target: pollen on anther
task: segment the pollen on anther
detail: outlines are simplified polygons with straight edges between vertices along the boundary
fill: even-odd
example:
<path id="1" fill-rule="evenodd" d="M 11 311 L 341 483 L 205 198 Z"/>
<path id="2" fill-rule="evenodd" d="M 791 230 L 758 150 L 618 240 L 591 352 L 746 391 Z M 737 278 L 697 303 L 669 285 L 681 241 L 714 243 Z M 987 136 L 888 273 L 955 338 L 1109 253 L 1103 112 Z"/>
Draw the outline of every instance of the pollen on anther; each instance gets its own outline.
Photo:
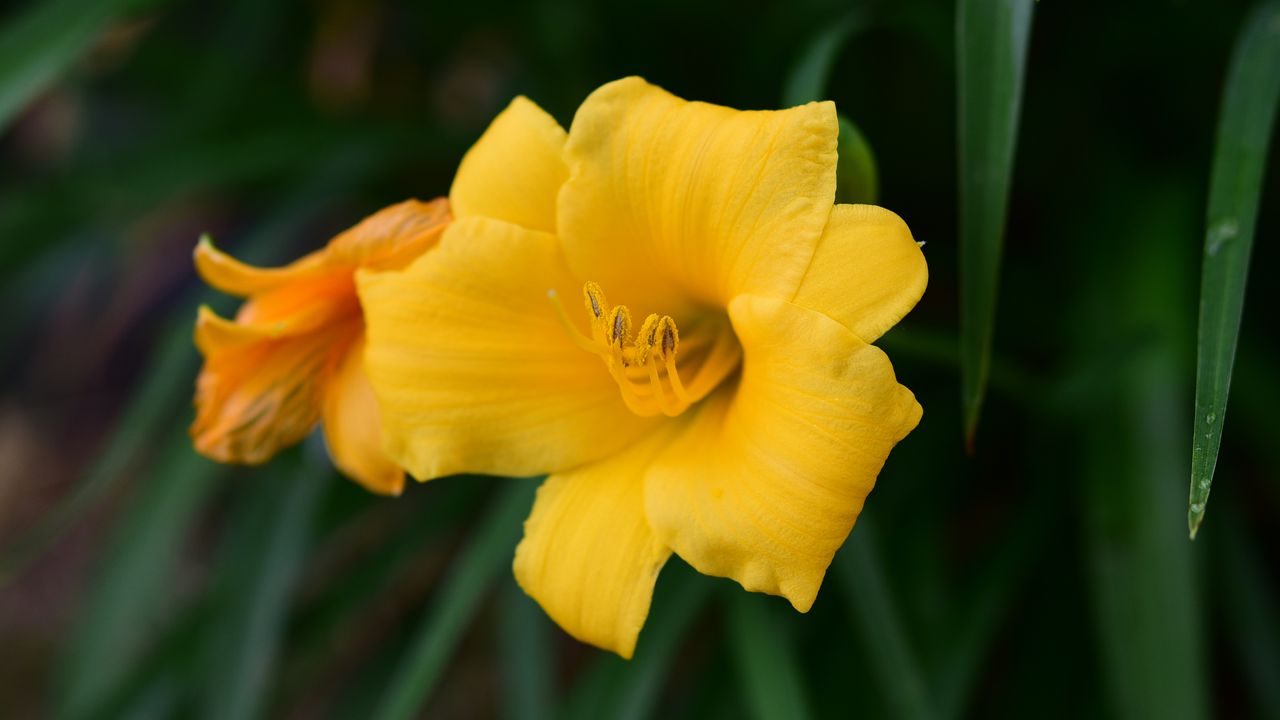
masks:
<path id="1" fill-rule="evenodd" d="M 679 340 L 679 336 L 675 321 L 670 316 L 663 316 L 660 321 L 657 329 L 658 333 L 661 337 L 661 350 L 664 356 L 671 357 L 674 353 L 678 345 Z"/>
<path id="2" fill-rule="evenodd" d="M 625 306 L 618 306 L 612 309 L 609 320 L 610 336 L 610 342 L 615 345 L 621 346 L 625 343 L 630 334 L 631 322 L 629 311 Z"/>
<path id="3" fill-rule="evenodd" d="M 660 318 L 657 314 L 651 314 L 646 317 L 638 332 L 635 345 L 636 349 L 636 362 L 642 364 L 647 361 L 650 353 L 657 344 Z"/>
<path id="4" fill-rule="evenodd" d="M 592 281 L 588 281 L 584 286 L 583 290 L 587 308 L 590 313 L 597 319 L 602 319 L 608 306 L 602 290 L 598 284 Z"/>

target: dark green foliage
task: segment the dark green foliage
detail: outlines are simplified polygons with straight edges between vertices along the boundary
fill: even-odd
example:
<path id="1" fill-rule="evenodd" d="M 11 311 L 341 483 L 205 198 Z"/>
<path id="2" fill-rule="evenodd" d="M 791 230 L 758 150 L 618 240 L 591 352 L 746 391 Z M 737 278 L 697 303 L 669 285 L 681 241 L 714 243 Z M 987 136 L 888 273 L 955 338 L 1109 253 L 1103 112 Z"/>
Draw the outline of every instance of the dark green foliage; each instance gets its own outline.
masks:
<path id="1" fill-rule="evenodd" d="M 828 1 L 611 4 L 550 0 L 417 4 L 27 0 L 0 11 L 0 382 L 0 716 L 71 718 L 163 717 L 844 718 L 1280 717 L 1280 543 L 1277 342 L 1273 318 L 1280 204 L 1273 134 L 1280 13 L 1274 3 L 1071 3 L 1022 0 L 919 0 L 851 6 Z M 412 485 L 396 500 L 372 497 L 332 473 L 318 437 L 261 468 L 222 468 L 195 455 L 186 433 L 197 356 L 189 338 L 198 302 L 232 313 L 235 302 L 203 288 L 190 269 L 190 250 L 205 231 L 236 256 L 267 265 L 293 259 L 387 202 L 445 195 L 459 158 L 513 94 L 528 94 L 565 123 L 594 86 L 636 73 L 683 96 L 752 109 L 830 98 L 842 116 L 839 199 L 880 202 L 906 219 L 929 260 L 930 286 L 918 308 L 879 342 L 925 409 L 923 422 L 894 452 L 809 614 L 669 561 L 632 662 L 584 648 L 560 631 L 511 580 L 511 557 L 537 481 L 460 477 Z M 1193 455 L 1193 503 L 1202 507 L 1216 466 L 1215 515 L 1191 544 L 1182 529 L 1187 454 Z M 955 433 L 975 428 L 981 408 L 981 436 L 970 458 Z M 1222 434 L 1229 386 L 1232 430 Z"/>

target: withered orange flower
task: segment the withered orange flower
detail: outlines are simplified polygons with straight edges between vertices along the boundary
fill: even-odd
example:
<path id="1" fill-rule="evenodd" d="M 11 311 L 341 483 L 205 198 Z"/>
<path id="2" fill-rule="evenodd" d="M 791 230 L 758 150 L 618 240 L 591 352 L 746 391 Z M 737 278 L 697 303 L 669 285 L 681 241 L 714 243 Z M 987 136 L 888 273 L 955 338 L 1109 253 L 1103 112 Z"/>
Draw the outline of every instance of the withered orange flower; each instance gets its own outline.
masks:
<path id="1" fill-rule="evenodd" d="M 399 269 L 434 247 L 451 218 L 448 201 L 442 198 L 427 202 L 411 200 L 387 207 L 332 239 L 326 247 L 281 268 L 253 268 L 217 250 L 206 237 L 195 248 L 195 267 L 208 284 L 229 294 L 247 298 L 232 322 L 203 306 L 198 311 L 194 342 L 206 360 L 196 383 L 197 417 L 189 432 L 199 453 L 222 463 L 263 464 L 278 451 L 303 439 L 321 421 L 330 455 L 339 470 L 373 492 L 396 495 L 403 491 L 404 471 L 383 452 L 379 411 L 364 366 L 365 325 L 354 281 L 355 270 L 380 271 Z"/>

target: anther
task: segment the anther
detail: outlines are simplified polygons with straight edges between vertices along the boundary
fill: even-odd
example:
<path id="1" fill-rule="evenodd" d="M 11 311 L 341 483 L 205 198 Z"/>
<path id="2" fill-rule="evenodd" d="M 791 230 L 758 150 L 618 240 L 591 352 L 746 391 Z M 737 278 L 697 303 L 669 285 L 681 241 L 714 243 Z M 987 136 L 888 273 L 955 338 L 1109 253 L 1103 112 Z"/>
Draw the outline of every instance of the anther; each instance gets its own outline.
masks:
<path id="1" fill-rule="evenodd" d="M 657 343 L 660 318 L 657 314 L 649 314 L 642 324 L 637 335 L 635 346 L 635 360 L 637 364 L 644 364 Z"/>
<path id="2" fill-rule="evenodd" d="M 583 289 L 586 306 L 590 314 L 597 320 L 602 319 L 608 306 L 603 291 L 597 283 L 589 281 L 585 284 Z"/>
<path id="3" fill-rule="evenodd" d="M 631 323 L 629 311 L 626 306 L 616 306 L 611 310 L 608 326 L 610 329 L 609 340 L 610 344 L 620 348 L 625 344 L 630 335 Z"/>
<path id="4" fill-rule="evenodd" d="M 690 341 L 696 370 L 687 387 L 682 381 L 676 359 L 680 341 L 676 320 L 669 316 L 653 314 L 647 315 L 633 338 L 630 311 L 626 306 L 609 306 L 600 285 L 588 281 L 583 288 L 583 298 L 590 325 L 590 338 L 583 334 L 568 317 L 555 292 L 549 290 L 548 295 L 561 323 L 574 343 L 604 360 L 609 373 L 618 384 L 626 406 L 638 415 L 649 417 L 660 414 L 671 416 L 679 415 L 711 391 L 739 362 L 740 352 L 731 330 L 726 327 L 714 335 L 703 332 L 696 333 Z"/>
<path id="5" fill-rule="evenodd" d="M 663 316 L 659 324 L 658 331 L 661 337 L 661 349 L 664 356 L 669 358 L 673 357 L 679 342 L 679 336 L 677 327 L 675 322 L 670 316 Z"/>

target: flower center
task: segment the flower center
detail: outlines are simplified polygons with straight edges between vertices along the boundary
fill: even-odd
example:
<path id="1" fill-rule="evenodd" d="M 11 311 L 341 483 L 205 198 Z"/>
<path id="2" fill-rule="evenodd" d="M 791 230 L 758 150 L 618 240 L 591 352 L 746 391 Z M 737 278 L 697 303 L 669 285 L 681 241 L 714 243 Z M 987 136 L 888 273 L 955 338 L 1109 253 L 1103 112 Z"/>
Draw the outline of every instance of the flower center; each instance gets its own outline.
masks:
<path id="1" fill-rule="evenodd" d="M 554 290 L 549 290 L 548 295 L 569 335 L 581 348 L 601 357 L 620 389 L 623 400 L 632 412 L 645 417 L 658 415 L 677 416 L 708 394 L 737 367 L 741 357 L 741 349 L 727 320 L 700 322 L 682 343 L 676 323 L 670 316 L 653 314 L 647 316 L 633 338 L 631 315 L 627 306 L 609 306 L 598 283 L 587 282 L 583 289 L 585 307 L 588 315 L 591 335 L 587 338 L 572 322 Z"/>

